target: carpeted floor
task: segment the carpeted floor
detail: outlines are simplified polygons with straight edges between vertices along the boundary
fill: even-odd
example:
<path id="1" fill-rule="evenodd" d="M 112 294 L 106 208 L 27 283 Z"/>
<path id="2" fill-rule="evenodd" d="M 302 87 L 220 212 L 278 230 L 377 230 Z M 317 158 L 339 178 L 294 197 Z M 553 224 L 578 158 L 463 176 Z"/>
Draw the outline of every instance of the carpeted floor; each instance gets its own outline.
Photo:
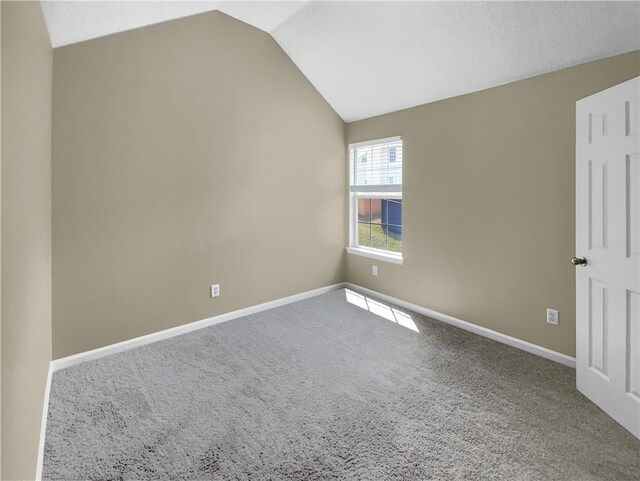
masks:
<path id="1" fill-rule="evenodd" d="M 330 293 L 56 372 L 53 377 L 44 458 L 44 479 L 49 480 L 409 480 L 640 480 L 640 442 L 575 390 L 574 370 L 421 316 L 394 311 L 341 289 Z M 368 306 L 384 318 L 362 308 Z"/>

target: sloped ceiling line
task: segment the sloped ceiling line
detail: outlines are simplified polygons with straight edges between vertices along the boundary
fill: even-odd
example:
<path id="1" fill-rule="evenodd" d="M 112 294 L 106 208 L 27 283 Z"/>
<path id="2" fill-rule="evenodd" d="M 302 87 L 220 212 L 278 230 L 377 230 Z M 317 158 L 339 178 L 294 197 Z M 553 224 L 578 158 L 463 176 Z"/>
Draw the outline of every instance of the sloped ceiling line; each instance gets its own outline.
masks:
<path id="1" fill-rule="evenodd" d="M 348 122 L 476 91 L 640 48 L 640 2 L 367 2 L 266 2 L 216 1 L 118 2 L 46 1 L 41 3 L 53 46 L 57 47 L 169 20 L 213 10 L 218 10 L 271 34 L 339 115 Z"/>

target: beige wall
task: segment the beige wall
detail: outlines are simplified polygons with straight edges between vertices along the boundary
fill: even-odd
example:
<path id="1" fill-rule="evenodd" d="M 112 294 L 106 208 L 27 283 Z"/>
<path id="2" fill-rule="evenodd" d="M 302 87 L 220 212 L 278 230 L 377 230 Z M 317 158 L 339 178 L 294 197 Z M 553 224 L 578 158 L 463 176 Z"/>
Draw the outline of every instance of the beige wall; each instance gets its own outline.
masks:
<path id="1" fill-rule="evenodd" d="M 2 369 L 2 479 L 34 479 L 35 474 L 44 392 L 51 353 L 51 105 L 52 53 L 39 2 L 2 2 L 1 83 L 1 113 L 2 133 L 1 166 L 2 171 L 1 210 L 2 305 L 1 309 Z"/>
<path id="2" fill-rule="evenodd" d="M 56 49 L 54 53 L 53 110 L 53 349 L 55 359 L 262 302 L 342 281 L 345 215 L 344 124 L 269 35 L 216 11 Z M 221 283 L 221 297 L 210 299 L 209 284 Z"/>
<path id="3" fill-rule="evenodd" d="M 574 161 L 575 101 L 640 74 L 640 53 L 634 52 L 486 90 L 348 124 L 347 139 L 351 142 L 401 135 L 404 140 L 404 231 L 403 235 L 404 265 L 400 266 L 348 255 L 346 276 L 349 281 L 572 356 L 575 352 L 574 269 L 568 261 L 574 254 Z M 546 307 L 559 309 L 560 325 L 556 327 L 546 324 Z M 379 277 L 371 276 L 372 264 L 379 265 Z"/>
<path id="4" fill-rule="evenodd" d="M 209 13 L 57 49 L 53 77 L 53 203 L 54 357 L 61 357 L 345 279 L 571 355 L 575 354 L 573 271 L 567 260 L 574 254 L 574 101 L 640 74 L 638 51 L 488 90 L 349 124 L 346 129 L 348 142 L 398 135 L 404 136 L 405 198 L 404 266 L 398 266 L 351 256 L 344 263 L 345 219 L 344 124 L 268 35 L 219 13 Z M 2 102 L 1 257 L 2 479 L 33 479 L 35 471 L 43 395 L 51 349 L 51 118 L 52 53 L 38 2 L 2 2 Z M 560 327 L 547 326 L 544 320 L 546 306 L 560 309 Z M 223 296 L 210 300 L 207 286 L 220 282 Z M 369 274 L 374 262 L 381 269 L 377 279 Z"/>

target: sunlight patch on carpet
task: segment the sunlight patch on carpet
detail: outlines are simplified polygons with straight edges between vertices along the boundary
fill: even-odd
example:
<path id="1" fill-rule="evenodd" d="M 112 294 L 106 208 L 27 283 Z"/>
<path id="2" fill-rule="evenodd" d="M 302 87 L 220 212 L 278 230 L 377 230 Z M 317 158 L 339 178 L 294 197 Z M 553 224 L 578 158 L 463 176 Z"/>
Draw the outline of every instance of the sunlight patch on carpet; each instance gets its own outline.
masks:
<path id="1" fill-rule="evenodd" d="M 348 289 L 345 289 L 346 300 L 350 303 L 368 311 L 376 315 L 398 324 L 413 331 L 418 332 L 419 331 L 412 317 L 408 314 L 381 302 L 370 298 Z"/>

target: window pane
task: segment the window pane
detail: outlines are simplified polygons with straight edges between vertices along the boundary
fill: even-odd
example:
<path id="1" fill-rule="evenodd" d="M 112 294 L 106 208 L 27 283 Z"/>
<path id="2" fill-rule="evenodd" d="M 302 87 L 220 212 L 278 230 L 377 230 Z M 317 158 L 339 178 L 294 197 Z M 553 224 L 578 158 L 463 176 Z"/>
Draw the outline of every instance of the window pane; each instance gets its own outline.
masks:
<path id="1" fill-rule="evenodd" d="M 402 252 L 402 199 L 370 198 L 357 198 L 358 245 L 360 246 L 395 252 Z"/>
<path id="2" fill-rule="evenodd" d="M 378 249 L 386 250 L 387 242 L 387 236 L 385 230 L 380 224 L 371 224 L 371 247 Z"/>
<path id="3" fill-rule="evenodd" d="M 386 215 L 384 221 L 386 225 L 386 231 L 388 235 L 388 250 L 395 252 L 401 252 L 402 244 L 402 200 L 398 199 L 388 199 L 386 202 Z"/>
<path id="4" fill-rule="evenodd" d="M 381 224 L 385 225 L 389 225 L 402 226 L 402 200 L 396 199 L 382 199 L 382 211 Z"/>
<path id="5" fill-rule="evenodd" d="M 371 223 L 358 223 L 358 246 L 371 247 Z"/>
<path id="6" fill-rule="evenodd" d="M 350 154 L 352 167 L 351 172 L 351 185 L 402 185 L 402 140 L 392 140 L 392 141 L 358 147 L 353 147 Z"/>
<path id="7" fill-rule="evenodd" d="M 365 198 L 361 198 L 357 200 L 357 221 L 362 222 L 371 223 L 371 199 Z"/>
<path id="8" fill-rule="evenodd" d="M 402 252 L 402 227 L 400 226 L 389 225 L 387 228 L 388 236 L 388 250 L 395 252 Z"/>
<path id="9" fill-rule="evenodd" d="M 371 223 L 381 223 L 382 213 L 382 199 L 377 199 L 373 198 L 375 199 L 371 199 Z"/>

